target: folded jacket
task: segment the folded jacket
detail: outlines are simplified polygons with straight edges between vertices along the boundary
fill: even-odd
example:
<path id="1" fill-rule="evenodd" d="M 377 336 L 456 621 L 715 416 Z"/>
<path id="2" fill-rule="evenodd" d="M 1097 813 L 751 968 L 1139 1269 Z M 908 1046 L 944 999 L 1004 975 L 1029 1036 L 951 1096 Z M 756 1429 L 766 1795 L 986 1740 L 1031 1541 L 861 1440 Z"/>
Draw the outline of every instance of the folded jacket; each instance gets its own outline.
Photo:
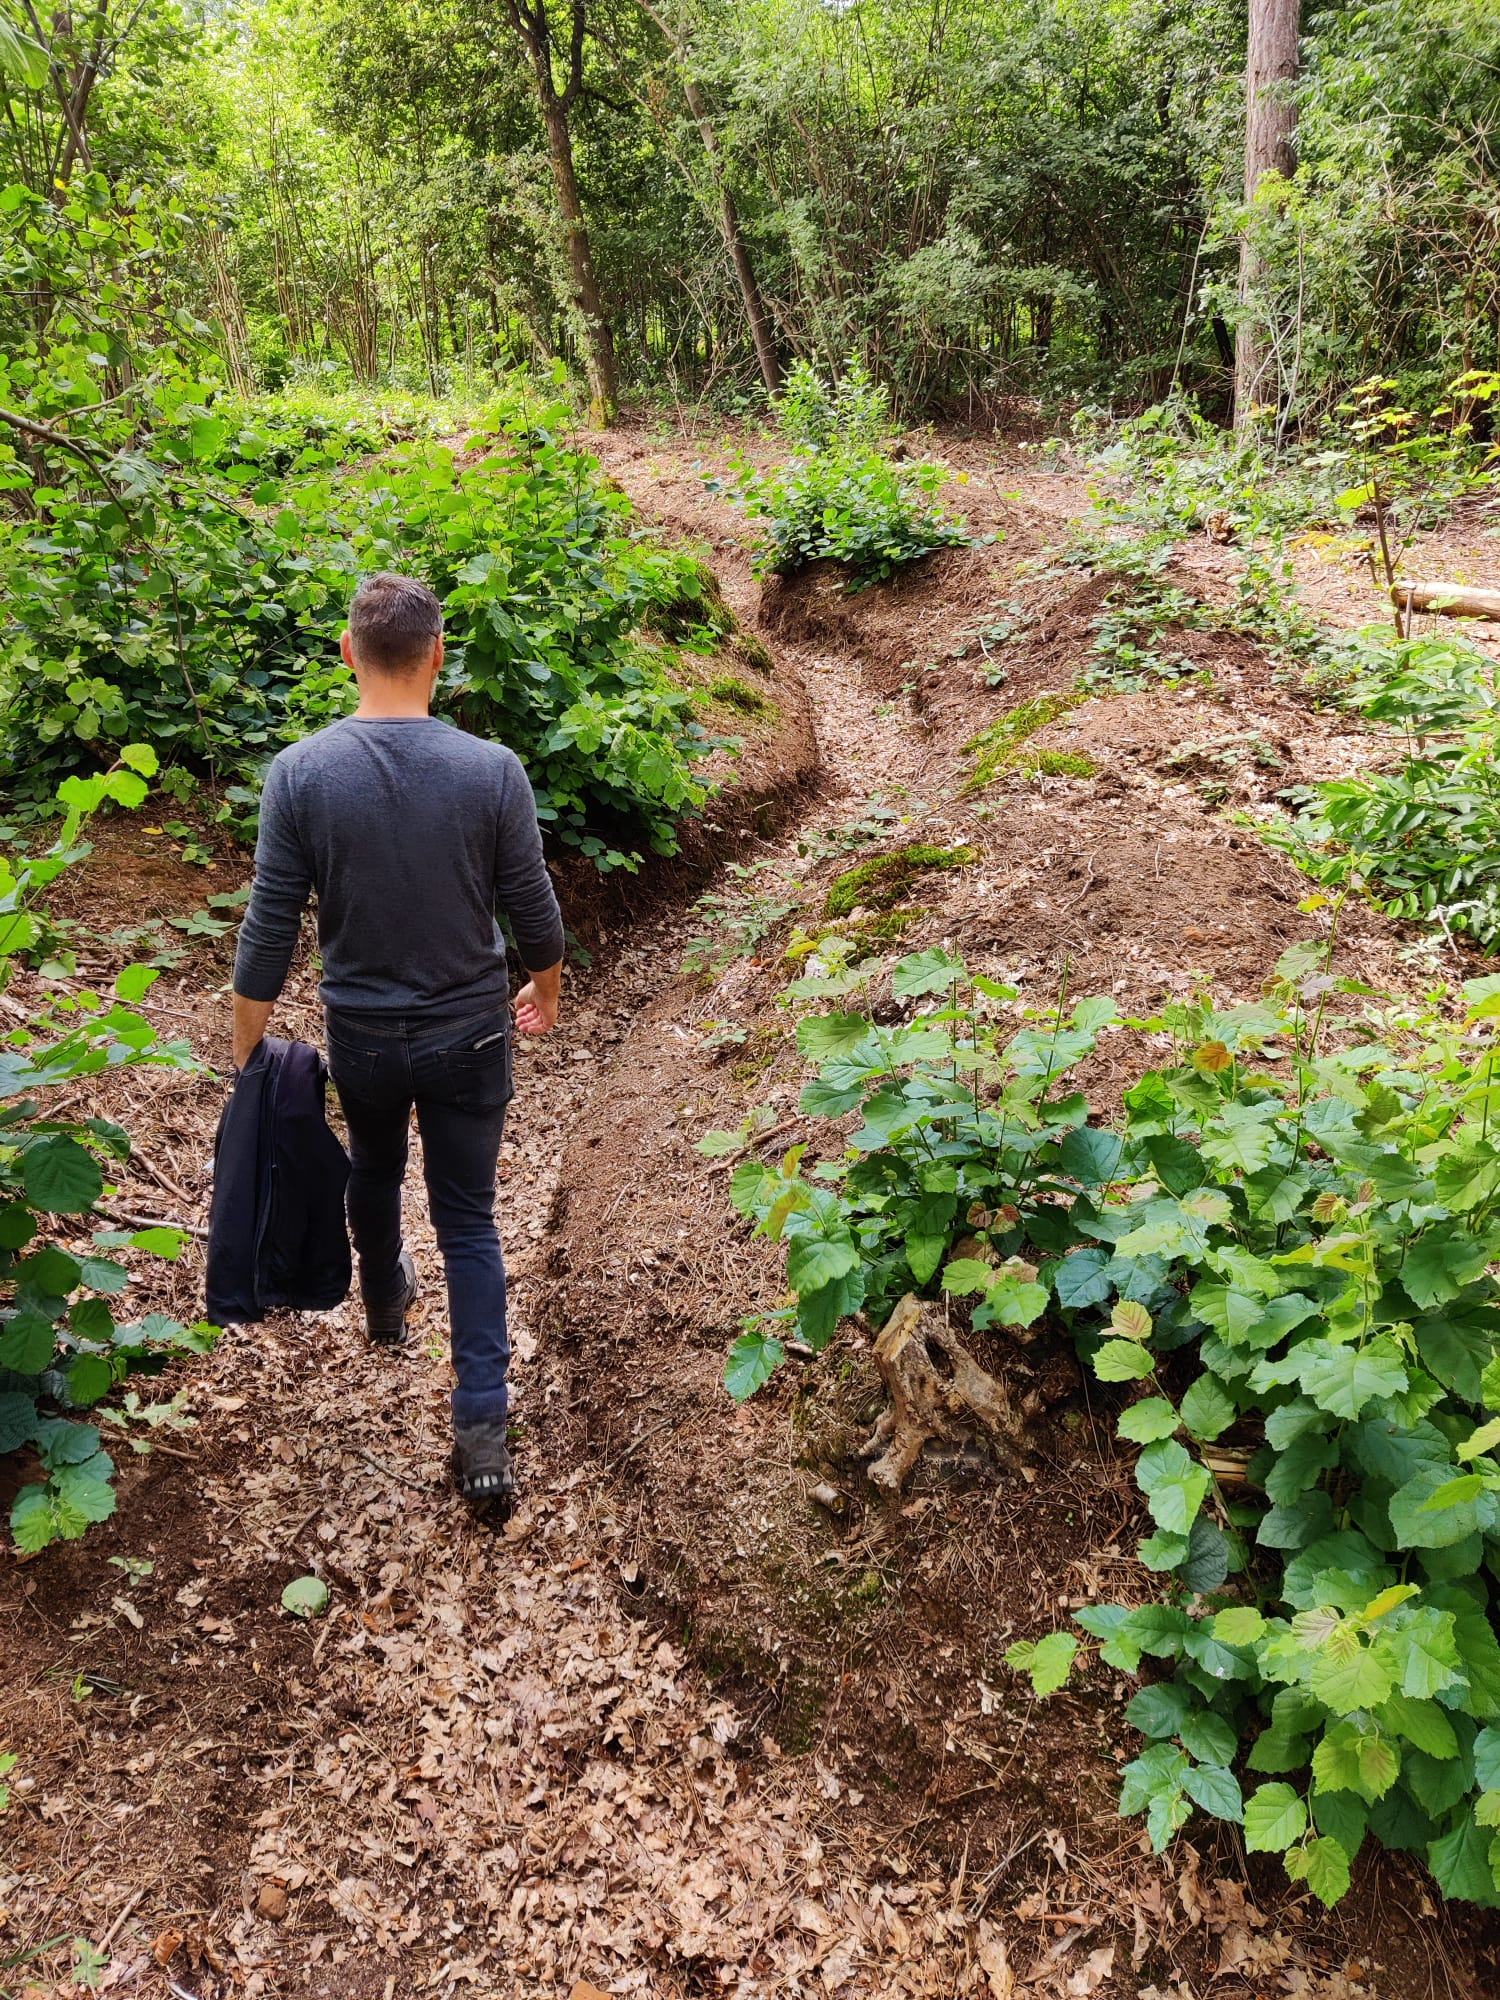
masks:
<path id="1" fill-rule="evenodd" d="M 353 1269 L 345 1213 L 345 1191 L 350 1169 L 346 1152 L 325 1121 L 326 1068 L 320 1053 L 309 1045 L 266 1036 L 237 1078 L 218 1124 L 207 1250 L 206 1316 L 218 1325 L 257 1322 L 276 1309 L 325 1311 L 339 1304 L 348 1294 Z"/>

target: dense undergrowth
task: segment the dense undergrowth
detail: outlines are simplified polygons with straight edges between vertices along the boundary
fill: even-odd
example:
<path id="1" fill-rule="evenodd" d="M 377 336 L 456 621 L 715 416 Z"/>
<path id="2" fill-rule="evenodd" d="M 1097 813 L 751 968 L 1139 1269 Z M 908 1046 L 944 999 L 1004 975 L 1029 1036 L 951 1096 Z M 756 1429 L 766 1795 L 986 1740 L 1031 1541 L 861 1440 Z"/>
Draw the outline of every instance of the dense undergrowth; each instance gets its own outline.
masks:
<path id="1" fill-rule="evenodd" d="M 527 764 L 544 821 L 603 866 L 634 865 L 637 842 L 673 852 L 678 820 L 706 797 L 696 766 L 721 743 L 699 721 L 700 665 L 734 625 L 702 564 L 639 533 L 629 501 L 567 437 L 569 406 L 511 387 L 446 442 L 438 432 L 461 413 L 394 400 L 324 402 L 304 392 L 252 406 L 226 393 L 202 329 L 164 294 L 166 259 L 188 225 L 170 209 L 142 210 L 96 176 L 85 176 L 55 205 L 12 188 L 0 203 L 0 274 L 52 300 L 43 332 L 6 350 L 0 381 L 11 417 L 0 429 L 1 684 L 6 696 L 1 754 L 13 798 L 45 807 L 61 776 L 107 763 L 123 741 L 150 741 L 181 797 L 200 779 L 216 785 L 221 818 L 239 831 L 253 825 L 256 779 L 276 748 L 352 707 L 353 689 L 334 642 L 359 575 L 390 566 L 420 573 L 444 599 L 450 654 L 439 705 L 467 728 L 505 738 Z"/>
<path id="2" fill-rule="evenodd" d="M 814 1351 L 856 1310 L 877 1326 L 907 1291 L 942 1297 L 978 1336 L 1047 1322 L 1068 1333 L 1111 1397 L 1151 1523 L 1138 1554 L 1162 1585 L 1155 1603 L 1093 1606 L 1077 1614 L 1085 1642 L 1065 1631 L 1018 1644 L 1011 1657 L 1043 1694 L 1060 1686 L 1091 1641 L 1105 1665 L 1132 1675 L 1155 1662 L 1126 1713 L 1149 1744 L 1126 1769 L 1122 1812 L 1144 1812 L 1158 1849 L 1199 1809 L 1244 1825 L 1247 1846 L 1272 1851 L 1325 1902 L 1336 1902 L 1367 1839 L 1422 1855 L 1446 1895 L 1500 1904 L 1500 1650 L 1492 1620 L 1500 1563 L 1500 1142 L 1491 1136 L 1500 1064 L 1500 979 L 1470 982 L 1457 1019 L 1444 1002 L 1405 1007 L 1331 974 L 1324 944 L 1288 951 L 1264 1002 L 1218 1010 L 1208 995 L 1123 1024 L 1108 998 L 1045 1012 L 937 950 L 900 960 L 889 975 L 904 1021 L 871 1004 L 880 961 L 843 965 L 836 950 L 789 991 L 806 1007 L 796 1039 L 815 1071 L 800 1108 L 827 1135 L 769 1167 L 749 1158 L 734 1169 L 730 1197 L 763 1235 L 784 1244 L 794 1303 L 746 1329 L 727 1364 L 732 1392 L 752 1394 L 784 1359 L 787 1326 Z M 1161 1057 L 1125 1094 L 1123 1120 L 1097 1125 L 1070 1073 L 1121 1025 L 1153 1038 Z M 729 1151 L 741 1135 L 714 1134 L 704 1150 Z"/>
<path id="3" fill-rule="evenodd" d="M 152 1430 L 187 1423 L 180 1401 L 144 1402 L 136 1389 L 105 1406 L 129 1376 L 149 1381 L 176 1352 L 206 1352 L 216 1330 L 202 1324 L 186 1327 L 155 1311 L 129 1321 L 116 1317 L 131 1274 L 113 1253 L 129 1249 L 175 1260 L 189 1239 L 175 1226 L 113 1228 L 98 1210 L 110 1165 L 130 1159 L 131 1136 L 111 1120 L 49 1109 L 49 1101 L 105 1070 L 141 1063 L 194 1066 L 186 1043 L 163 1043 L 136 1006 L 159 974 L 143 965 L 122 971 L 110 996 L 86 990 L 52 996 L 26 1024 L 9 1032 L 0 1062 L 0 1288 L 5 1295 L 0 1332 L 0 1454 L 33 1447 L 36 1472 L 20 1486 L 9 1516 L 17 1547 L 31 1553 L 58 1539 L 73 1539 L 114 1512 L 113 1465 L 99 1425 L 106 1424 L 135 1450 L 147 1450 Z M 110 771 L 66 780 L 60 794 L 63 821 L 49 850 L 17 865 L 0 859 L 0 984 L 47 923 L 40 899 L 51 882 L 90 852 L 83 835 L 88 819 L 105 806 L 133 809 L 143 803 L 158 763 L 148 745 L 132 745 Z M 79 1229 L 95 1220 L 88 1251 L 76 1249 Z"/>

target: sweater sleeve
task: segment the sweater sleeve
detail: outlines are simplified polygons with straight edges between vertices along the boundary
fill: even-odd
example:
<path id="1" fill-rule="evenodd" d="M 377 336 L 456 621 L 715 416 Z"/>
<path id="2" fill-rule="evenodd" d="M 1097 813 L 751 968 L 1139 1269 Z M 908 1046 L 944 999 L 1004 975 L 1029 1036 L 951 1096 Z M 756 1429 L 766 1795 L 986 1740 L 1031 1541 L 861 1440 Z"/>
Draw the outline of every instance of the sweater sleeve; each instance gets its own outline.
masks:
<path id="1" fill-rule="evenodd" d="M 312 887 L 312 873 L 296 827 L 287 772 L 279 757 L 270 765 L 262 795 L 252 894 L 238 938 L 233 983 L 235 993 L 251 1000 L 273 1002 L 282 991 L 298 939 L 302 915 Z"/>
<path id="2" fill-rule="evenodd" d="M 553 884 L 545 866 L 534 793 L 518 758 L 509 755 L 497 828 L 495 867 L 495 891 L 497 903 L 508 919 L 524 966 L 530 971 L 545 970 L 558 963 L 564 955 L 565 941 L 562 919 Z"/>

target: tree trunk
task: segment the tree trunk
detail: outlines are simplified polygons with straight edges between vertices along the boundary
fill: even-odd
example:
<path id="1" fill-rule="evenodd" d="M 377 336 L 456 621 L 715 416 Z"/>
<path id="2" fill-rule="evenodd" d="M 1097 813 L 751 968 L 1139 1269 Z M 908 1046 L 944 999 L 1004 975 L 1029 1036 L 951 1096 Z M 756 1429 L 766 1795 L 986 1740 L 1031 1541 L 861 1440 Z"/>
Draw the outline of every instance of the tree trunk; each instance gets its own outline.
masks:
<path id="1" fill-rule="evenodd" d="M 782 373 L 769 318 L 718 149 L 718 142 L 700 89 L 683 67 L 683 88 L 687 103 L 699 130 L 719 197 L 721 229 L 735 272 L 766 390 L 774 398 L 782 385 Z"/>
<path id="2" fill-rule="evenodd" d="M 1289 88 L 1297 79 L 1299 67 L 1299 0 L 1250 0 L 1246 74 L 1245 202 L 1249 206 L 1264 175 L 1272 169 L 1288 179 L 1295 170 L 1294 139 L 1297 113 Z M 1249 299 L 1263 268 L 1248 228 L 1241 238 L 1239 286 L 1240 306 L 1235 358 L 1235 424 L 1243 426 L 1264 390 L 1271 354 L 1263 329 L 1254 322 Z"/>
<path id="3" fill-rule="evenodd" d="M 592 261 L 591 247 L 578 190 L 567 107 L 550 85 L 550 61 L 545 74 L 538 64 L 539 90 L 567 247 L 576 305 L 583 320 L 586 338 L 586 364 L 590 393 L 590 422 L 597 428 L 607 427 L 617 412 L 618 400 L 616 361 L 610 327 L 606 319 Z"/>

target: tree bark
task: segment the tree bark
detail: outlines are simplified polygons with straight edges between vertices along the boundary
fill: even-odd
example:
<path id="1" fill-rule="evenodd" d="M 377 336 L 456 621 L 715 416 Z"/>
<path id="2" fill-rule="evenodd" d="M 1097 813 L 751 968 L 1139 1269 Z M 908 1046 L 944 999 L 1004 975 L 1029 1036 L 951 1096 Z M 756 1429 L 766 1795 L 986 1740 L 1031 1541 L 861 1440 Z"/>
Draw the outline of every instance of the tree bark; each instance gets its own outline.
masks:
<path id="1" fill-rule="evenodd" d="M 1249 29 L 1246 70 L 1245 202 L 1250 205 L 1265 174 L 1273 170 L 1289 179 L 1295 170 L 1296 107 L 1289 92 L 1299 73 L 1299 0 L 1249 0 Z M 1249 300 L 1263 267 L 1248 228 L 1241 237 L 1239 285 L 1240 312 L 1236 335 L 1235 374 L 1235 424 L 1244 425 L 1258 400 L 1264 400 L 1265 377 L 1272 356 L 1263 329 L 1254 322 Z"/>
<path id="2" fill-rule="evenodd" d="M 715 132 L 700 90 L 679 55 L 685 99 L 699 130 L 719 197 L 721 229 L 736 276 L 767 394 L 775 397 L 782 385 L 782 372 L 771 325 L 732 194 L 725 175 Z"/>
<path id="3" fill-rule="evenodd" d="M 554 77 L 551 27 L 546 0 L 505 0 L 509 19 L 531 57 L 563 224 L 575 304 L 584 323 L 586 368 L 590 392 L 590 420 L 598 429 L 609 425 L 618 410 L 618 380 L 613 341 L 593 266 L 591 246 L 578 189 L 569 114 L 582 88 L 586 0 L 572 0 L 566 83 L 560 92 Z"/>

